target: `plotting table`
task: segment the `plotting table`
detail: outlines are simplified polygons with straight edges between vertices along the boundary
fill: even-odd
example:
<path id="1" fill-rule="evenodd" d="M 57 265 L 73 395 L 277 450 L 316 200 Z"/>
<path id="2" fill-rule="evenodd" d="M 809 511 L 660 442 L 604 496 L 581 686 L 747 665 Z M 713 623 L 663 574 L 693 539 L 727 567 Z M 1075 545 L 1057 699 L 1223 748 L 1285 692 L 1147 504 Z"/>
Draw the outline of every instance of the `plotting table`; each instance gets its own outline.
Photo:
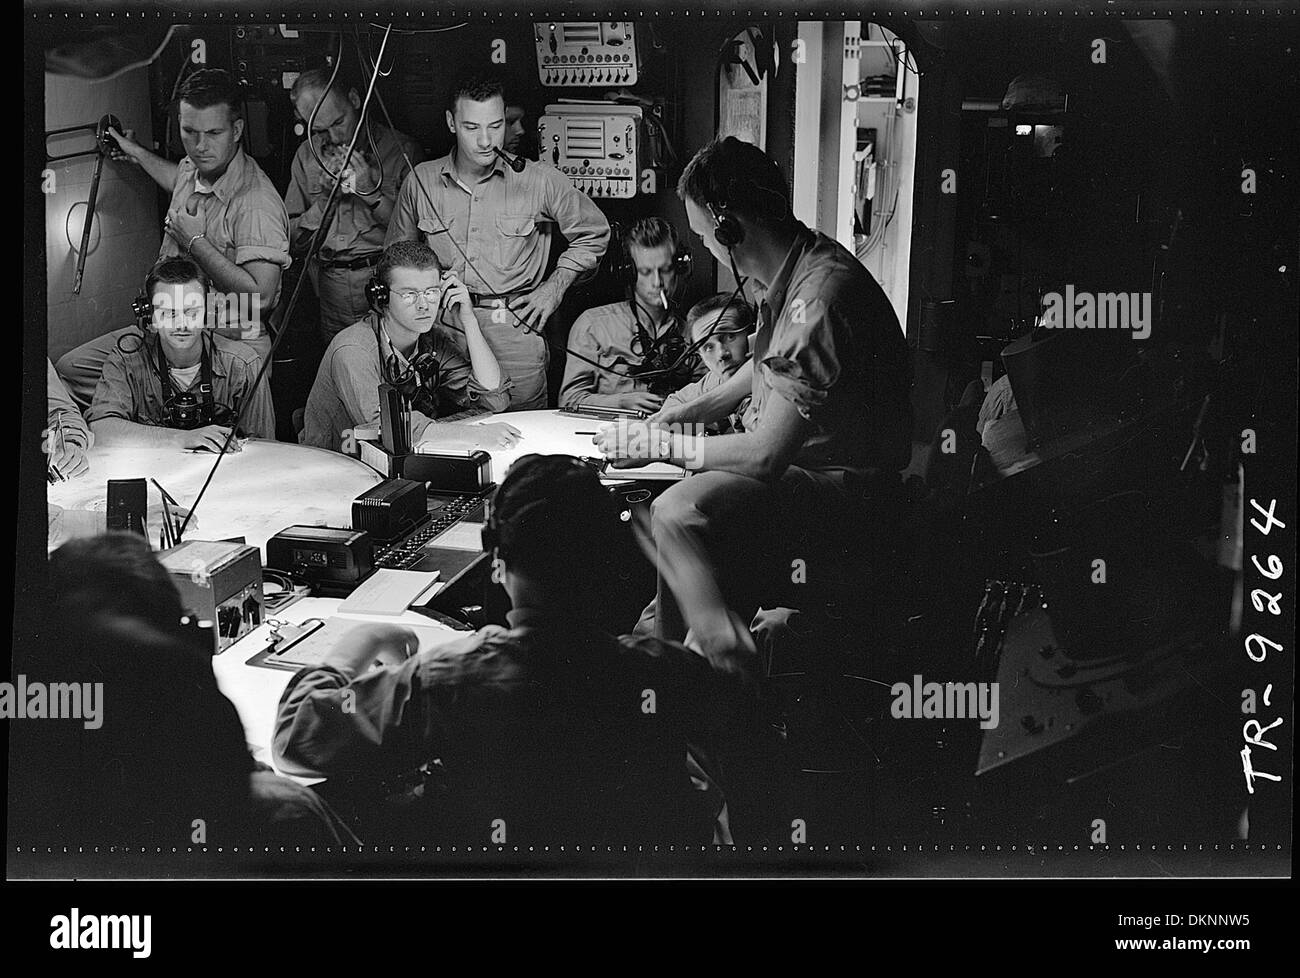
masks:
<path id="1" fill-rule="evenodd" d="M 360 461 L 338 453 L 303 445 L 254 439 L 247 442 L 242 451 L 224 457 L 185 534 L 188 539 L 214 540 L 242 536 L 251 545 L 263 548 L 267 539 L 291 524 L 313 524 L 344 527 L 351 526 L 351 500 L 381 480 L 378 474 Z M 48 486 L 47 502 L 72 512 L 52 515 L 50 545 L 57 546 L 62 537 L 97 531 L 84 513 L 103 514 L 106 510 L 106 484 L 109 479 L 154 478 L 184 507 L 192 506 L 217 456 L 210 452 L 120 447 L 111 449 L 93 448 L 88 455 L 90 474 L 81 478 Z M 162 523 L 161 496 L 151 482 L 148 487 L 148 539 L 156 547 Z M 99 514 L 98 531 L 104 528 Z"/>

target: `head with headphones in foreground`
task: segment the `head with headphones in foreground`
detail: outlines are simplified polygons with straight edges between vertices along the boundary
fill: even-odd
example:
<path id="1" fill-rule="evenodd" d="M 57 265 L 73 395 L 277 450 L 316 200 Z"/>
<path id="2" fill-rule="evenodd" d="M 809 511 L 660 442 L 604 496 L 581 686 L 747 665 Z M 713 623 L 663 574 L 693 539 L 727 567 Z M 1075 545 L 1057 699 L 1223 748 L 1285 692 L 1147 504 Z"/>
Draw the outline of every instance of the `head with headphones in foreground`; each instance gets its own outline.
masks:
<path id="1" fill-rule="evenodd" d="M 483 530 L 483 547 L 493 557 L 493 578 L 505 587 L 515 607 L 553 608 L 558 605 L 573 613 L 591 608 L 609 574 L 604 559 L 621 527 L 613 498 L 600 481 L 594 469 L 571 455 L 524 455 L 513 464 L 492 499 L 488 520 Z"/>
<path id="2" fill-rule="evenodd" d="M 729 136 L 711 141 L 699 150 L 684 169 L 676 191 L 685 204 L 691 230 L 699 236 L 717 260 L 727 266 L 733 261 L 741 274 L 748 276 L 755 270 L 752 258 L 773 247 L 773 242 L 789 232 L 796 223 L 791 207 L 788 185 L 776 165 L 762 150 L 750 143 Z"/>

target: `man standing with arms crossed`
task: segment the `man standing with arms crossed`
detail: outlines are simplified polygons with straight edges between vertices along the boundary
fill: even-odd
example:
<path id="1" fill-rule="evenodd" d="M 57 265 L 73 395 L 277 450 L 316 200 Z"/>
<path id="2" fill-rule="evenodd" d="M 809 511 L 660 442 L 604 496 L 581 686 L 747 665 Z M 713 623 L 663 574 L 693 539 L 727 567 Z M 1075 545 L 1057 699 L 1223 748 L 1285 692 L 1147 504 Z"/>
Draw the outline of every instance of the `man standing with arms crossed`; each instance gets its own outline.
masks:
<path id="1" fill-rule="evenodd" d="M 577 275 L 596 267 L 609 242 L 609 224 L 600 210 L 556 169 L 544 163 L 529 163 L 517 174 L 498 154 L 506 135 L 505 99 L 499 81 L 476 77 L 457 86 L 445 119 L 457 142 L 448 156 L 418 165 L 403 185 L 389 224 L 386 245 L 405 240 L 423 240 L 435 252 L 442 268 L 455 273 L 469 288 L 477 319 L 501 367 L 512 381 L 511 411 L 546 408 L 547 349 L 541 333 Z M 554 223 L 569 242 L 550 278 L 543 278 L 550 245 L 550 223 Z"/>

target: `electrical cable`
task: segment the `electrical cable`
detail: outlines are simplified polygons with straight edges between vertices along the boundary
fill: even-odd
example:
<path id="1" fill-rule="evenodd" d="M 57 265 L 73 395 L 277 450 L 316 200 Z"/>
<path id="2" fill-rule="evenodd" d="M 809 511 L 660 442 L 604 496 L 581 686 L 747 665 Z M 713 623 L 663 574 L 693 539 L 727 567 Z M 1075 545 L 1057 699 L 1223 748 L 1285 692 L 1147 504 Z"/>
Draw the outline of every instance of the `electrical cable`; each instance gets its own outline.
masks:
<path id="1" fill-rule="evenodd" d="M 485 294 L 501 303 L 499 308 L 513 316 L 519 328 L 538 336 L 549 349 L 575 358 L 590 365 L 603 372 L 618 377 L 636 379 L 659 375 L 660 371 L 649 371 L 643 374 L 634 374 L 613 369 L 567 347 L 554 343 L 545 336 L 543 332 L 525 321 L 518 312 L 507 304 L 503 295 L 489 287 Z M 473 272 L 486 285 L 488 280 L 479 270 L 456 239 L 434 203 L 432 197 L 404 148 L 399 147 L 409 172 L 408 179 L 414 178 L 417 186 L 434 217 L 464 261 L 466 269 Z M 382 96 L 376 93 L 378 102 L 390 129 L 395 127 Z M 358 36 L 358 55 L 364 57 L 361 51 Z M 377 71 L 377 64 L 369 70 Z"/>
<path id="2" fill-rule="evenodd" d="M 91 83 L 102 83 L 116 78 L 131 70 L 149 65 L 156 60 L 171 39 L 178 26 L 173 24 L 168 30 L 162 41 L 153 52 L 146 59 L 128 64 L 118 69 L 107 76 L 88 79 Z"/>
<path id="3" fill-rule="evenodd" d="M 246 412 L 254 401 L 253 397 L 246 397 L 207 476 L 177 535 L 181 540 L 191 518 L 211 483 L 222 460 L 226 455 Z M 250 388 L 252 392 L 262 383 L 274 358 L 275 351 L 289 331 L 283 328 L 273 338 L 272 343 Z M 323 223 L 314 233 L 304 262 L 314 256 L 323 242 L 327 233 L 327 228 Z M 372 74 L 360 112 L 360 116 L 363 121 L 374 93 L 378 75 Z M 284 318 L 288 323 L 307 276 L 301 276 L 296 284 Z M 340 195 L 342 182 L 336 177 L 325 209 L 326 214 Z M 344 157 L 344 166 L 350 158 L 360 133 L 359 125 L 354 132 Z M 381 59 L 388 41 L 390 32 L 386 31 L 380 50 Z M 342 50 L 342 40 L 340 36 L 340 61 Z"/>

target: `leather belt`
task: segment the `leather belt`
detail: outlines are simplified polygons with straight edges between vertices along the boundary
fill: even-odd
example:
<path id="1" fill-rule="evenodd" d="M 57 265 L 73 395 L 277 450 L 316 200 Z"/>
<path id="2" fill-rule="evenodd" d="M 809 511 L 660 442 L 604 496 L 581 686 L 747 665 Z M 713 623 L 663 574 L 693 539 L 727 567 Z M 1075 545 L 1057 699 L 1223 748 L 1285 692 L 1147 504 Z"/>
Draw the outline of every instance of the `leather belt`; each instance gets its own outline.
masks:
<path id="1" fill-rule="evenodd" d="M 472 305 L 477 308 L 498 308 L 499 300 L 504 299 L 507 305 L 517 297 L 529 294 L 533 290 L 526 289 L 510 292 L 506 292 L 499 295 L 483 294 L 471 292 L 470 297 Z"/>
<path id="2" fill-rule="evenodd" d="M 378 252 L 353 259 L 323 259 L 318 256 L 316 260 L 320 267 L 350 270 L 357 270 L 376 266 L 382 258 L 382 253 Z"/>

